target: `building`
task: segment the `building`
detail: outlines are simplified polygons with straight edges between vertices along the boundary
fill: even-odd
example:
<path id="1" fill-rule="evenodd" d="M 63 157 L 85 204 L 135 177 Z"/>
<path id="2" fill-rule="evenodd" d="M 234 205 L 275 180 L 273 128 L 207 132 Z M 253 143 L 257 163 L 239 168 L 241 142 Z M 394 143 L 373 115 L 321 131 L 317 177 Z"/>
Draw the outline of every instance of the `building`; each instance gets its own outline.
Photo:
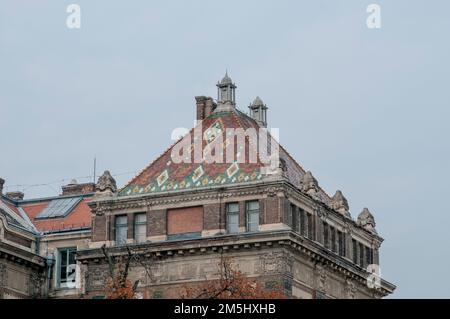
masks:
<path id="1" fill-rule="evenodd" d="M 0 298 L 76 298 L 80 296 L 80 268 L 76 262 L 76 253 L 79 249 L 88 248 L 91 235 L 91 213 L 87 204 L 95 192 L 95 183 L 79 184 L 75 181 L 63 187 L 61 195 L 53 197 L 28 200 L 24 200 L 24 194 L 20 192 L 3 193 L 4 180 L 0 178 Z"/>
<path id="2" fill-rule="evenodd" d="M 107 247 L 114 257 L 124 256 L 131 247 L 138 258 L 131 266 L 130 277 L 139 281 L 139 291 L 144 298 L 177 298 L 185 285 L 196 285 L 217 277 L 217 265 L 222 255 L 230 256 L 247 276 L 257 279 L 268 289 L 275 284 L 281 284 L 287 296 L 298 298 L 381 298 L 393 292 L 396 286 L 376 276 L 382 238 L 376 233 L 374 216 L 365 207 L 355 220 L 350 214 L 348 203 L 340 190 L 331 197 L 321 188 L 311 172 L 304 170 L 292 157 L 267 131 L 267 107 L 259 97 L 249 106 L 250 116 L 236 109 L 235 96 L 236 84 L 226 75 L 217 85 L 218 97 L 216 103 L 212 98 L 203 96 L 196 97 L 197 125 L 188 134 L 173 145 L 119 191 L 111 175 L 107 172 L 99 179 L 94 197 L 88 203 L 92 213 L 92 231 L 88 249 L 78 249 L 77 260 L 81 269 L 80 293 L 87 297 L 99 297 L 103 295 L 108 269 L 101 247 Z"/>

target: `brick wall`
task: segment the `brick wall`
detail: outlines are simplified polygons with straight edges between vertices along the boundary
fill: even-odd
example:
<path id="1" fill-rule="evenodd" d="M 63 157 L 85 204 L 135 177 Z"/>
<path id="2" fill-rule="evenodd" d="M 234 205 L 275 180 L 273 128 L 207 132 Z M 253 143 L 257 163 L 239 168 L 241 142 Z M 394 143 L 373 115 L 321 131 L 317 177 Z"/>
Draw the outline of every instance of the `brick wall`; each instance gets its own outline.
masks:
<path id="1" fill-rule="evenodd" d="M 93 218 L 92 241 L 95 242 L 100 241 L 104 241 L 107 239 L 106 232 L 106 217 L 105 215 L 99 216 L 95 215 Z"/>
<path id="2" fill-rule="evenodd" d="M 201 232 L 203 229 L 203 207 L 198 207 L 184 208 L 178 209 L 168 210 L 167 214 L 168 214 L 167 218 L 168 222 L 167 231 L 168 235 L 180 234 L 184 233 Z"/>
<path id="3" fill-rule="evenodd" d="M 265 200 L 265 218 L 264 223 L 267 224 L 280 223 L 281 221 L 279 217 L 279 209 L 280 205 L 279 204 L 279 197 L 267 197 Z"/>
<path id="4" fill-rule="evenodd" d="M 148 211 L 147 214 L 147 225 L 148 229 L 147 230 L 147 234 L 150 236 L 156 236 L 165 235 L 166 233 L 166 210 L 156 210 L 152 211 Z"/>
<path id="5" fill-rule="evenodd" d="M 204 205 L 204 211 L 203 215 L 204 221 L 204 229 L 207 230 L 220 229 L 221 223 L 224 224 L 225 220 L 223 215 L 221 219 L 221 205 L 218 203 L 214 204 L 210 204 Z"/>

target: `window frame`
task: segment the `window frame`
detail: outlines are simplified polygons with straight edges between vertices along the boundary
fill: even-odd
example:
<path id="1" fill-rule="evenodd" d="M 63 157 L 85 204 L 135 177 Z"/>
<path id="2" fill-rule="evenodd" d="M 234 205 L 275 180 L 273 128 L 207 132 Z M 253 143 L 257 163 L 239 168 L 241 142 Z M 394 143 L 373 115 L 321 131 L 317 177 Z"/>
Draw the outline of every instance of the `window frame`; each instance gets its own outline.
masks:
<path id="1" fill-rule="evenodd" d="M 338 254 L 343 257 L 347 256 L 346 255 L 346 246 L 345 233 L 341 231 L 338 230 L 337 232 L 338 240 Z"/>
<path id="2" fill-rule="evenodd" d="M 126 215 L 116 215 L 115 218 L 114 222 L 115 226 L 114 232 L 115 238 L 115 244 L 118 245 L 125 245 L 127 244 L 128 234 L 128 216 Z M 119 233 L 119 229 L 124 229 L 125 231 L 125 237 L 123 240 L 123 242 L 120 242 L 118 237 Z M 119 224 L 119 220 L 122 219 L 126 222 Z"/>
<path id="3" fill-rule="evenodd" d="M 328 223 L 324 222 L 323 223 L 323 237 L 324 247 L 328 249 L 329 249 L 330 243 L 329 237 L 330 237 L 329 231 L 329 227 Z"/>
<path id="4" fill-rule="evenodd" d="M 364 247 L 366 247 L 361 243 L 359 243 L 359 250 L 358 248 L 359 252 L 359 265 L 362 267 L 364 267 L 365 259 L 365 251 Z"/>
<path id="5" fill-rule="evenodd" d="M 305 237 L 312 240 L 314 236 L 313 216 L 313 215 L 307 212 L 305 212 L 305 216 L 306 226 L 305 225 L 306 232 Z"/>
<path id="6" fill-rule="evenodd" d="M 77 274 L 76 267 L 77 262 L 76 261 L 76 257 L 75 255 L 77 251 L 77 247 L 65 247 L 63 248 L 58 248 L 57 251 L 57 255 L 58 253 L 56 268 L 57 276 L 57 288 L 60 289 L 75 289 L 76 287 Z M 74 283 L 73 287 L 67 286 L 68 279 L 68 275 L 67 268 L 72 264 L 69 264 L 70 260 L 70 253 L 74 253 L 74 262 L 75 268 L 74 273 L 75 277 L 73 283 Z M 64 266 L 66 269 L 66 277 L 63 282 L 62 274 L 63 262 L 62 253 L 65 252 L 66 254 L 66 265 Z"/>
<path id="7" fill-rule="evenodd" d="M 365 246 L 365 255 L 366 253 L 365 259 L 367 266 L 373 264 L 373 249 L 367 246 Z"/>
<path id="8" fill-rule="evenodd" d="M 358 242 L 354 239 L 352 239 L 352 260 L 354 264 L 358 264 Z"/>
<path id="9" fill-rule="evenodd" d="M 259 200 L 253 200 L 251 201 L 247 201 L 245 205 L 246 209 L 246 228 L 247 232 L 255 232 L 259 231 L 260 221 L 259 222 L 260 214 L 260 205 Z M 251 223 L 251 215 L 257 215 L 256 228 L 257 229 L 251 229 L 251 225 L 255 223 Z M 253 203 L 257 203 L 258 205 L 258 209 L 254 209 L 250 210 L 249 206 Z"/>
<path id="10" fill-rule="evenodd" d="M 147 240 L 147 214 L 145 213 L 135 213 L 133 219 L 133 231 L 134 239 L 135 243 L 145 243 Z M 138 234 L 137 230 L 139 227 L 143 227 L 145 229 L 144 234 L 144 238 L 143 240 L 139 240 L 138 238 Z M 138 221 L 138 217 L 141 217 L 139 216 L 144 216 L 146 220 L 142 221 Z"/>
<path id="11" fill-rule="evenodd" d="M 230 203 L 226 203 L 226 220 L 227 226 L 226 224 L 227 229 L 227 233 L 232 234 L 240 233 L 239 232 L 239 227 L 240 219 L 239 221 L 240 207 L 239 202 L 228 202 Z M 237 217 L 236 231 L 232 231 L 231 226 L 235 224 L 230 222 L 230 217 Z M 236 211 L 231 211 L 230 208 L 231 207 L 235 205 L 237 209 Z"/>
<path id="12" fill-rule="evenodd" d="M 299 220 L 299 216 L 298 211 L 299 213 L 298 207 L 293 204 L 291 204 L 291 208 L 292 226 L 292 230 L 295 232 L 299 232 L 299 225 L 300 227 Z"/>
<path id="13" fill-rule="evenodd" d="M 330 239 L 331 245 L 330 250 L 335 253 L 337 253 L 336 237 L 336 231 L 335 227 L 331 226 L 330 227 Z"/>

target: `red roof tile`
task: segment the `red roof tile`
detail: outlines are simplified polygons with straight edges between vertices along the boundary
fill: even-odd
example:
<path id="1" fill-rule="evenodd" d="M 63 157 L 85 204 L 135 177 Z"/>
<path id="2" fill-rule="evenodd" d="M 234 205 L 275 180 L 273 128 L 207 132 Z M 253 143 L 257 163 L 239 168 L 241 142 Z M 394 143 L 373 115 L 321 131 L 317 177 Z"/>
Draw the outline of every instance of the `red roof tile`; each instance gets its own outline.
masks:
<path id="1" fill-rule="evenodd" d="M 91 227 L 91 214 L 90 209 L 87 204 L 91 199 L 89 198 L 84 198 L 67 216 L 63 218 L 41 219 L 36 219 L 37 215 L 40 213 L 47 207 L 51 200 L 43 202 L 31 203 L 26 203 L 21 206 L 38 230 L 42 232 L 53 231 L 61 231 L 73 229 Z"/>
<path id="2" fill-rule="evenodd" d="M 245 163 L 239 163 L 233 168 L 231 163 L 194 163 L 192 151 L 190 163 L 174 163 L 172 156 L 172 151 L 175 147 L 179 147 L 183 140 L 179 140 L 170 147 L 160 156 L 136 176 L 119 192 L 119 196 L 139 195 L 145 193 L 161 192 L 171 190 L 190 189 L 205 186 L 215 186 L 256 181 L 266 178 L 264 171 L 265 166 L 261 161 L 256 145 L 250 144 L 247 139 L 245 149 L 238 149 L 235 139 L 234 159 L 239 152 L 245 152 Z M 227 144 L 226 128 L 240 128 L 244 130 L 255 128 L 258 132 L 260 128 L 253 119 L 239 111 L 235 110 L 230 112 L 214 113 L 202 122 L 202 137 L 206 136 L 212 127 L 216 127 L 222 135 L 223 144 Z M 305 174 L 305 170 L 296 162 L 284 148 L 280 146 L 279 151 L 280 157 L 286 165 L 286 176 L 290 182 L 299 188 L 301 177 Z M 249 162 L 249 154 L 255 150 L 258 159 L 256 163 Z M 319 196 L 324 202 L 328 202 L 330 198 L 321 188 Z M 195 143 L 194 128 L 190 132 L 192 150 Z M 209 142 L 204 138 L 202 144 L 204 150 Z"/>

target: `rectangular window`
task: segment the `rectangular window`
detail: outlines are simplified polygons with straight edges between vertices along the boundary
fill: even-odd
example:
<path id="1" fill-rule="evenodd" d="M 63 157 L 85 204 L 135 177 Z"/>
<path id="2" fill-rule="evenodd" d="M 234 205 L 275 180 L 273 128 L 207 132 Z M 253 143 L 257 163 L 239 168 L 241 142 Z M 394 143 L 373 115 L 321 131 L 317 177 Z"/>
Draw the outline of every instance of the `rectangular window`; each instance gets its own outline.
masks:
<path id="1" fill-rule="evenodd" d="M 306 230 L 305 226 L 306 226 L 305 216 L 305 212 L 301 209 L 299 211 L 299 217 L 300 223 L 299 227 L 301 235 L 304 236 L 306 235 Z"/>
<path id="2" fill-rule="evenodd" d="M 291 204 L 291 208 L 292 224 L 292 230 L 298 232 L 299 230 L 299 223 L 297 211 L 297 207 L 295 205 Z"/>
<path id="3" fill-rule="evenodd" d="M 371 248 L 367 247 L 365 247 L 366 253 L 365 252 L 366 256 L 365 256 L 366 258 L 366 266 L 373 264 L 373 252 Z"/>
<path id="4" fill-rule="evenodd" d="M 59 288 L 75 288 L 76 272 L 76 262 L 75 258 L 76 252 L 76 248 L 67 248 L 63 249 L 59 249 L 58 252 L 59 256 L 58 257 L 58 270 Z"/>
<path id="5" fill-rule="evenodd" d="M 117 245 L 122 245 L 126 244 L 127 240 L 128 225 L 127 224 L 127 218 L 126 214 L 121 216 L 116 216 L 115 221 L 115 240 Z"/>
<path id="6" fill-rule="evenodd" d="M 227 222 L 227 229 L 228 233 L 238 233 L 239 231 L 239 204 L 237 203 L 228 203 L 226 204 Z"/>
<path id="7" fill-rule="evenodd" d="M 333 252 L 337 252 L 336 245 L 336 232 L 335 228 L 330 226 L 331 238 L 331 249 Z"/>
<path id="8" fill-rule="evenodd" d="M 324 238 L 323 236 L 324 242 L 324 246 L 327 248 L 329 248 L 329 231 L 328 224 L 325 222 L 323 222 L 323 232 Z"/>
<path id="9" fill-rule="evenodd" d="M 306 212 L 307 228 L 308 232 L 307 234 L 307 238 L 312 239 L 313 239 L 314 235 L 313 226 L 313 216 L 311 214 L 307 213 Z"/>
<path id="10" fill-rule="evenodd" d="M 338 251 L 340 256 L 344 256 L 346 255 L 345 248 L 345 242 L 344 233 L 343 233 L 340 231 L 338 231 Z"/>
<path id="11" fill-rule="evenodd" d="M 353 263 L 357 264 L 358 262 L 358 250 L 357 243 L 355 239 L 352 239 L 352 243 Z"/>
<path id="12" fill-rule="evenodd" d="M 247 219 L 247 231 L 251 232 L 254 231 L 258 231 L 259 229 L 259 201 L 251 201 L 246 203 Z"/>
<path id="13" fill-rule="evenodd" d="M 135 242 L 138 243 L 142 243 L 146 242 L 147 236 L 147 217 L 145 213 L 141 213 L 139 214 L 135 214 L 134 219 L 134 232 Z"/>
<path id="14" fill-rule="evenodd" d="M 359 265 L 362 267 L 364 267 L 364 245 L 361 243 L 359 243 Z"/>

